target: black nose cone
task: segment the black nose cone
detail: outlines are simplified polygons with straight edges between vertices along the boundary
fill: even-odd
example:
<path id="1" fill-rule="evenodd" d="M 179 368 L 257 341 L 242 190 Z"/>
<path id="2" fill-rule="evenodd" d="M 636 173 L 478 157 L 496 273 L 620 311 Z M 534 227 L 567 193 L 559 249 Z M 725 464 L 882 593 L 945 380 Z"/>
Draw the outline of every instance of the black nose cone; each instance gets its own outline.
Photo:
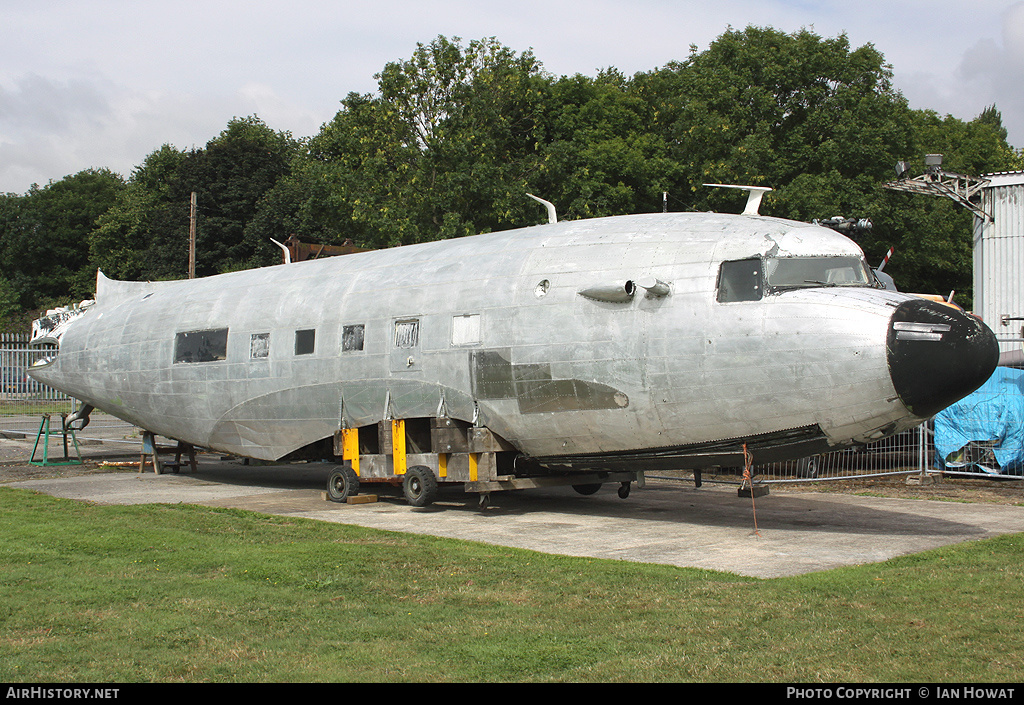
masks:
<path id="1" fill-rule="evenodd" d="M 936 302 L 921 299 L 903 302 L 891 316 L 887 339 L 887 355 L 890 374 L 895 390 L 906 407 L 917 417 L 926 419 L 980 387 L 993 373 L 998 363 L 999 351 L 995 335 L 983 322 L 953 307 Z"/>

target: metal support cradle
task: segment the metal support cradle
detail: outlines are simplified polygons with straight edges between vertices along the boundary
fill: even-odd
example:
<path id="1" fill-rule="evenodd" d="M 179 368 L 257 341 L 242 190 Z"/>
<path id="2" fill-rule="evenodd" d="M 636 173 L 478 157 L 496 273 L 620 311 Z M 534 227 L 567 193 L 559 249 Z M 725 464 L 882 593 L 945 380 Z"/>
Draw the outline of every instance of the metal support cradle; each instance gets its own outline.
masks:
<path id="1" fill-rule="evenodd" d="M 157 443 L 155 434 L 145 431 L 143 436 L 139 467 L 140 474 L 144 471 L 147 461 L 147 457 L 151 457 L 154 473 L 161 474 L 168 470 L 178 473 L 181 467 L 187 465 L 194 474 L 197 470 L 194 446 L 179 441 L 173 446 L 162 446 Z M 160 461 L 160 453 L 171 453 L 175 456 L 173 462 Z M 182 455 L 187 455 L 187 461 L 182 460 Z"/>
<path id="2" fill-rule="evenodd" d="M 39 466 L 55 466 L 83 464 L 79 445 L 73 429 L 67 426 L 66 420 L 67 414 L 62 414 L 61 431 L 51 431 L 50 424 L 51 414 L 43 414 L 40 426 L 33 449 L 29 464 Z M 52 436 L 61 436 L 63 441 L 63 460 L 58 461 L 50 460 L 49 455 L 49 441 Z M 68 436 L 71 437 L 77 458 L 71 458 L 69 454 Z M 37 459 L 36 455 L 40 445 L 40 441 L 43 441 L 42 460 Z"/>

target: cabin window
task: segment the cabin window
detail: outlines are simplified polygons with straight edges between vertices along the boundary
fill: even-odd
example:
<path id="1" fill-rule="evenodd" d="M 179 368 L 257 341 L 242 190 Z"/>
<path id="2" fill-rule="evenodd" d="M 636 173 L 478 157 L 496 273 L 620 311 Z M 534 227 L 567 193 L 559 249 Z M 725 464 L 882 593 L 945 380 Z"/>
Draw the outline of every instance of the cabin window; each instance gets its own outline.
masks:
<path id="1" fill-rule="evenodd" d="M 257 333 L 251 335 L 250 354 L 250 359 L 259 359 L 269 357 L 270 333 Z"/>
<path id="2" fill-rule="evenodd" d="M 458 346 L 475 345 L 481 343 L 481 327 L 480 314 L 468 314 L 453 317 L 452 330 L 452 346 Z"/>
<path id="3" fill-rule="evenodd" d="M 395 322 L 395 347 L 403 349 L 411 349 L 417 347 L 418 341 L 419 319 L 411 319 L 409 320 L 401 320 Z"/>
<path id="4" fill-rule="evenodd" d="M 177 333 L 175 342 L 174 363 L 196 363 L 217 361 L 226 359 L 227 353 L 227 346 L 228 328 L 219 329 L 194 331 Z"/>
<path id="5" fill-rule="evenodd" d="M 763 290 L 762 279 L 762 263 L 760 258 L 723 262 L 719 274 L 717 301 L 724 302 L 755 301 L 761 299 Z"/>
<path id="6" fill-rule="evenodd" d="M 362 351 L 364 343 L 364 324 L 350 325 L 343 326 L 342 339 L 342 352 Z"/>
<path id="7" fill-rule="evenodd" d="M 297 330 L 295 333 L 295 355 L 305 355 L 312 354 L 315 349 L 315 329 L 308 329 L 304 330 Z"/>

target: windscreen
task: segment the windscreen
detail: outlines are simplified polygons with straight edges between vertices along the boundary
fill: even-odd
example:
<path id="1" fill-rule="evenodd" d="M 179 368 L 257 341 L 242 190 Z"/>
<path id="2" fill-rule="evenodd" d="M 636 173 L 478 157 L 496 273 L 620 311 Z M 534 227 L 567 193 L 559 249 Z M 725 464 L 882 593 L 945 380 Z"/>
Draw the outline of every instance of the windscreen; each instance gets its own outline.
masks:
<path id="1" fill-rule="evenodd" d="M 874 279 L 869 268 L 863 258 L 854 256 L 823 256 L 813 257 L 768 258 L 765 262 L 766 283 L 770 292 L 777 292 L 805 288 L 841 286 L 846 287 L 868 287 L 874 285 Z"/>

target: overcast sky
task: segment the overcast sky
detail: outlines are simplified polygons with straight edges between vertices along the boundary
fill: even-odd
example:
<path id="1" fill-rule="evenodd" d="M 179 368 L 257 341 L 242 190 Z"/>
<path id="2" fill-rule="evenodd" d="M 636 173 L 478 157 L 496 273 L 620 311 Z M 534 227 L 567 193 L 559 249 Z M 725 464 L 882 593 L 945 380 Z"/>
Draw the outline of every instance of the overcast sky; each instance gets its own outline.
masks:
<path id="1" fill-rule="evenodd" d="M 233 116 L 259 115 L 274 130 L 290 131 L 296 138 L 313 134 L 336 113 L 341 99 L 351 91 L 374 92 L 375 76 L 387 62 L 410 57 L 418 42 L 427 43 L 440 34 L 467 40 L 491 37 L 519 52 L 530 48 L 548 71 L 556 75 L 595 74 L 600 68 L 615 67 L 628 75 L 687 58 L 691 43 L 703 50 L 728 27 L 771 26 L 789 33 L 806 27 L 827 38 L 846 32 L 853 47 L 873 43 L 893 66 L 895 83 L 915 108 L 928 108 L 969 121 L 993 102 L 1001 110 L 1011 145 L 1024 148 L 1024 2 L 1008 0 L 647 0 L 471 0 L 363 2 L 332 0 L 0 0 L 0 192 L 25 193 L 33 183 L 43 185 L 90 167 L 107 167 L 126 176 L 151 152 L 167 142 L 181 149 L 200 147 L 223 130 Z"/>

